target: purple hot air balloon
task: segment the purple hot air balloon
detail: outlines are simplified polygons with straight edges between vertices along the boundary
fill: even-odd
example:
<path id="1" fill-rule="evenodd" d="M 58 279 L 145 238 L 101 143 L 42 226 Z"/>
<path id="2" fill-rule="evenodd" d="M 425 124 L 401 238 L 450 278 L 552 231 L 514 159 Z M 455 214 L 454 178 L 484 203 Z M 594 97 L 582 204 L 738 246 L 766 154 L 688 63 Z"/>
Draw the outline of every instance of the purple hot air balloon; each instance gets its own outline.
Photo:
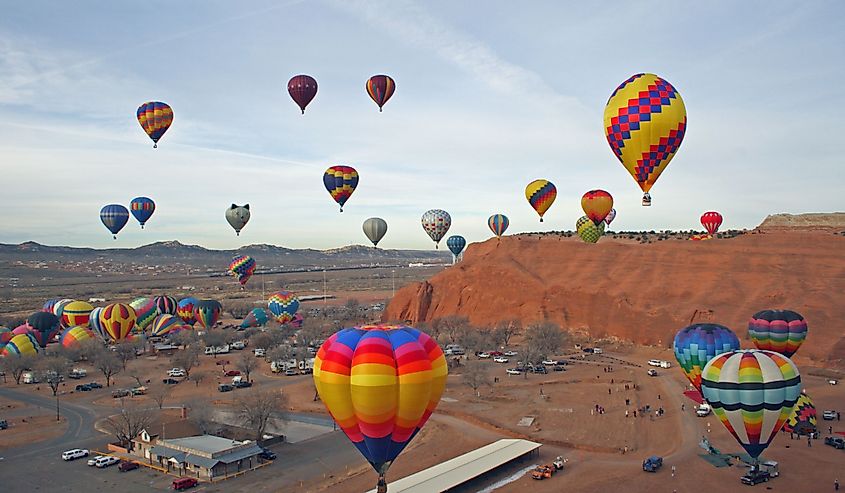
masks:
<path id="1" fill-rule="evenodd" d="M 288 91 L 291 97 L 300 108 L 303 115 L 307 105 L 313 100 L 317 93 L 318 87 L 316 80 L 308 75 L 301 74 L 291 78 L 288 83 Z"/>

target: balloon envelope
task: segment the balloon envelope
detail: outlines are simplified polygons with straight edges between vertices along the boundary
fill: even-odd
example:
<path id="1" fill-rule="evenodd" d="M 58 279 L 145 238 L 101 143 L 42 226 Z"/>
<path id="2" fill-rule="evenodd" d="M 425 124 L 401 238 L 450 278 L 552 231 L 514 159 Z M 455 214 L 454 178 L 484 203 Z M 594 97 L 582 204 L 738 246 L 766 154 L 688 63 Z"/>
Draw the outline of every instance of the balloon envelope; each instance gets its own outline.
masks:
<path id="1" fill-rule="evenodd" d="M 424 213 L 421 219 L 421 223 L 424 230 L 435 243 L 437 248 L 440 241 L 448 231 L 451 225 L 451 217 L 446 211 L 438 209 L 432 209 Z"/>
<path id="2" fill-rule="evenodd" d="M 197 303 L 195 311 L 195 317 L 197 321 L 202 328 L 207 329 L 214 327 L 219 319 L 222 311 L 222 306 L 217 300 L 202 300 Z"/>
<path id="3" fill-rule="evenodd" d="M 65 328 L 83 325 L 88 325 L 90 314 L 94 308 L 90 303 L 83 301 L 73 301 L 63 307 L 61 318 L 62 324 Z"/>
<path id="4" fill-rule="evenodd" d="M 104 331 L 108 336 L 111 341 L 118 342 L 127 339 L 135 325 L 137 318 L 135 310 L 129 304 L 119 303 L 115 303 L 106 306 L 100 313 L 100 322 Z"/>
<path id="5" fill-rule="evenodd" d="M 139 329 L 144 330 L 153 321 L 158 314 L 155 298 L 145 298 L 137 298 L 128 304 L 135 310 L 136 316 L 136 325 Z"/>
<path id="6" fill-rule="evenodd" d="M 298 297 L 291 292 L 283 290 L 270 295 L 268 301 L 268 309 L 273 315 L 276 321 L 280 324 L 284 324 L 290 322 L 298 310 L 300 303 Z"/>
<path id="7" fill-rule="evenodd" d="M 100 320 L 100 315 L 103 309 L 102 307 L 95 307 L 91 312 L 89 318 L 89 326 L 93 332 L 97 335 L 104 341 L 108 341 L 108 336 Z"/>
<path id="8" fill-rule="evenodd" d="M 712 235 L 716 233 L 722 223 L 723 219 L 721 214 L 714 211 L 705 212 L 701 217 L 700 221 L 702 225 L 708 233 L 708 234 Z"/>
<path id="9" fill-rule="evenodd" d="M 353 167 L 341 165 L 329 167 L 324 174 L 323 178 L 325 187 L 335 201 L 339 204 L 341 213 L 343 211 L 343 207 L 358 185 L 359 177 L 358 173 Z"/>
<path id="10" fill-rule="evenodd" d="M 379 107 L 380 113 L 384 105 L 392 96 L 395 91 L 395 83 L 393 79 L 386 75 L 375 75 L 368 79 L 366 86 L 367 92 L 371 98 Z"/>
<path id="11" fill-rule="evenodd" d="M 549 181 L 544 179 L 538 179 L 529 183 L 525 190 L 525 196 L 529 203 L 539 215 L 541 223 L 545 213 L 555 201 L 557 193 L 555 185 Z"/>
<path id="12" fill-rule="evenodd" d="M 226 211 L 225 216 L 227 221 L 234 230 L 238 236 L 240 232 L 245 226 L 251 217 L 249 203 L 243 206 L 239 206 L 235 204 L 232 204 Z"/>
<path id="13" fill-rule="evenodd" d="M 581 202 L 582 208 L 589 219 L 597 226 L 603 222 L 613 208 L 613 198 L 609 193 L 603 190 L 592 190 L 585 193 L 582 197 Z"/>
<path id="14" fill-rule="evenodd" d="M 100 212 L 100 218 L 102 222 L 106 227 L 114 236 L 115 240 L 118 232 L 125 226 L 128 221 L 129 215 L 129 211 L 124 206 L 117 204 L 111 204 L 103 207 Z"/>
<path id="15" fill-rule="evenodd" d="M 605 222 L 607 226 L 609 226 L 616 216 L 616 211 L 613 207 L 611 210 L 605 218 Z"/>
<path id="16" fill-rule="evenodd" d="M 446 242 L 447 246 L 452 253 L 456 256 L 462 252 L 466 245 L 466 241 L 464 237 L 458 235 L 455 235 L 448 237 Z"/>
<path id="17" fill-rule="evenodd" d="M 288 83 L 288 91 L 290 96 L 300 108 L 303 115 L 308 104 L 313 100 L 317 93 L 318 87 L 316 80 L 312 77 L 308 75 L 301 74 L 291 78 Z"/>
<path id="18" fill-rule="evenodd" d="M 39 353 L 41 349 L 40 348 L 38 342 L 31 333 L 15 335 L 11 338 L 2 349 L 0 356 L 29 355 L 34 355 Z"/>
<path id="19" fill-rule="evenodd" d="M 597 243 L 604 233 L 605 228 L 603 221 L 597 225 L 587 216 L 583 216 L 576 221 L 576 231 L 580 238 L 586 243 Z"/>
<path id="20" fill-rule="evenodd" d="M 130 210 L 132 214 L 139 223 L 142 229 L 147 221 L 151 218 L 155 210 L 155 203 L 150 199 L 146 197 L 136 197 L 130 203 Z"/>
<path id="21" fill-rule="evenodd" d="M 509 220 L 506 215 L 500 214 L 493 214 L 488 219 L 488 227 L 498 239 L 502 236 L 507 229 L 509 225 Z"/>
<path id="22" fill-rule="evenodd" d="M 161 102 L 145 102 L 137 109 L 137 119 L 144 130 L 154 143 L 154 147 L 157 147 L 157 143 L 171 125 L 173 120 L 173 112 L 171 107 L 165 103 Z"/>
<path id="23" fill-rule="evenodd" d="M 790 357 L 795 353 L 805 340 L 809 327 L 801 314 L 790 310 L 764 310 L 754 314 L 748 324 L 748 333 L 753 343 L 758 349 L 774 351 Z"/>
<path id="24" fill-rule="evenodd" d="M 196 323 L 195 310 L 196 304 L 200 301 L 197 299 L 192 297 L 188 297 L 180 300 L 177 305 L 177 315 L 187 324 L 192 326 Z"/>
<path id="25" fill-rule="evenodd" d="M 784 430 L 789 433 L 797 433 L 800 435 L 808 435 L 817 432 L 817 414 L 816 409 L 812 400 L 806 393 L 802 393 L 799 397 L 784 425 Z"/>
<path id="26" fill-rule="evenodd" d="M 381 218 L 374 217 L 365 220 L 362 227 L 364 233 L 374 246 L 377 246 L 378 242 L 383 238 L 387 231 L 388 227 L 386 221 Z"/>
<path id="27" fill-rule="evenodd" d="M 177 301 L 174 297 L 166 295 L 155 296 L 154 301 L 157 315 L 165 314 L 169 314 L 173 315 L 176 314 L 177 306 Z"/>
<path id="28" fill-rule="evenodd" d="M 158 316 L 157 316 L 151 325 L 151 336 L 155 336 L 162 337 L 171 333 L 188 327 L 184 323 L 180 317 L 169 314 L 163 314 Z"/>
<path id="29" fill-rule="evenodd" d="M 675 336 L 673 343 L 673 350 L 676 358 L 684 374 L 696 389 L 701 390 L 701 373 L 706 364 L 714 357 L 723 353 L 740 349 L 740 342 L 735 334 L 728 328 L 718 324 L 703 323 L 691 325 L 680 330 Z"/>
<path id="30" fill-rule="evenodd" d="M 60 338 L 61 345 L 65 348 L 71 348 L 76 347 L 81 343 L 87 340 L 97 338 L 93 331 L 86 326 L 78 325 L 80 326 L 74 326 L 64 330 Z"/>
<path id="31" fill-rule="evenodd" d="M 253 308 L 246 316 L 240 325 L 241 328 L 246 328 L 264 326 L 269 321 L 269 317 L 266 311 L 262 308 Z"/>
<path id="32" fill-rule="evenodd" d="M 31 334 L 34 336 L 41 348 L 45 348 L 47 345 L 61 329 L 59 318 L 52 314 L 41 311 L 38 311 L 29 316 L 26 323 L 31 327 Z"/>
<path id="33" fill-rule="evenodd" d="M 341 330 L 325 341 L 318 351 L 314 363 L 313 377 L 320 398 L 337 424 L 376 471 L 382 475 L 430 417 L 440 400 L 447 377 L 447 367 L 444 355 L 437 343 L 426 334 L 412 327 L 384 325 L 369 325 Z"/>
<path id="34" fill-rule="evenodd" d="M 235 277 L 240 284 L 244 286 L 252 276 L 256 268 L 256 262 L 251 256 L 235 256 L 229 266 L 228 271 L 231 275 Z"/>

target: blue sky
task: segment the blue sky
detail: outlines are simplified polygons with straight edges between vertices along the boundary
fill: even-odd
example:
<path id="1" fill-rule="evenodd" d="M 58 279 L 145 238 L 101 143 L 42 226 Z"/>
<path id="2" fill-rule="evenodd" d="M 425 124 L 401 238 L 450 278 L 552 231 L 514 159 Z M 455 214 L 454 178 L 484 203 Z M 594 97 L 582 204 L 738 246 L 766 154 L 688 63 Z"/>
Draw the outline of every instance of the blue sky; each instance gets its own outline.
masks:
<path id="1" fill-rule="evenodd" d="M 841 2 L 534 2 L 515 10 L 513 2 L 390 1 L 339 1 L 4 2 L 0 26 L 0 155 L 3 183 L 0 242 L 34 241 L 81 246 L 133 246 L 169 238 L 216 248 L 234 248 L 247 243 L 270 243 L 293 247 L 329 248 L 366 241 L 360 227 L 365 218 L 378 215 L 389 222 L 384 248 L 432 248 L 418 221 L 425 210 L 439 207 L 452 213 L 452 234 L 462 234 L 471 242 L 490 237 L 485 221 L 491 213 L 504 213 L 512 220 L 508 233 L 574 228 L 583 191 L 600 187 L 613 194 L 618 215 L 613 229 L 696 229 L 701 212 L 718 209 L 725 217 L 724 227 L 754 227 L 769 213 L 845 211 L 842 151 L 845 7 Z M 641 191 L 611 153 L 602 133 L 603 106 L 613 89 L 632 74 L 646 71 L 667 78 L 683 95 L 689 118 L 688 132 L 677 156 L 652 190 L 653 207 L 640 207 Z M 98 210 L 107 203 L 125 203 L 139 194 L 153 198 L 159 208 L 143 232 L 132 219 L 115 242 L 99 221 Z M 147 100 L 165 101 L 174 108 L 175 122 L 155 151 L 134 117 L 137 106 Z M 362 177 L 358 188 L 341 215 L 322 185 L 322 173 L 332 163 L 355 166 Z M 537 177 L 554 181 L 559 195 L 542 225 L 523 197 L 524 185 Z M 315 76 L 321 89 L 303 117 L 286 92 L 286 81 L 298 72 Z M 397 82 L 397 91 L 382 114 L 364 92 L 365 80 L 375 73 L 389 73 Z M 238 238 L 223 218 L 228 204 L 250 202 L 253 218 Z"/>

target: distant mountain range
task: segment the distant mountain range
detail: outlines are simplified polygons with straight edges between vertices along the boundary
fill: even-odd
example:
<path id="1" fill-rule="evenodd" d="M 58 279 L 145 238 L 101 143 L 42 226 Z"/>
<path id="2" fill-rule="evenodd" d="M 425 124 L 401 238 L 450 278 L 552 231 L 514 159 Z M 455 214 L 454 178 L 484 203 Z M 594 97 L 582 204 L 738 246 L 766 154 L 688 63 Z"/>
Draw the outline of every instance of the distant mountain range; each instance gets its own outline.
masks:
<path id="1" fill-rule="evenodd" d="M 214 250 L 195 245 L 187 245 L 174 240 L 153 243 L 134 248 L 121 248 L 99 249 L 44 245 L 34 242 L 27 242 L 16 245 L 0 243 L 0 262 L 31 261 L 50 262 L 54 261 L 69 262 L 83 262 L 99 260 L 108 260 L 112 262 L 156 265 L 177 263 L 194 266 L 213 266 L 217 268 L 236 255 L 249 255 L 256 259 L 259 267 L 342 266 L 361 264 L 399 264 L 413 262 L 434 262 L 438 263 L 450 261 L 452 255 L 446 250 L 390 250 L 354 245 L 329 250 L 293 249 L 267 244 L 248 245 L 235 250 Z"/>

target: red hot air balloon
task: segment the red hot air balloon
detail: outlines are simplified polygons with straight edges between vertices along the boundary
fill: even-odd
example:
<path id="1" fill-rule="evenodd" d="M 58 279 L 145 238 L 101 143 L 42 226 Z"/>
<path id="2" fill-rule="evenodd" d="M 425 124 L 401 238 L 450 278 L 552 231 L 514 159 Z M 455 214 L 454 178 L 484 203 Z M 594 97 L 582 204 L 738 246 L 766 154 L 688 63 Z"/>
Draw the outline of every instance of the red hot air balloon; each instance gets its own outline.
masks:
<path id="1" fill-rule="evenodd" d="M 395 83 L 393 79 L 386 75 L 374 75 L 366 82 L 366 89 L 369 95 L 379 107 L 379 111 L 381 112 L 383 106 L 392 96 L 395 90 Z"/>
<path id="2" fill-rule="evenodd" d="M 300 108 L 303 115 L 307 105 L 313 100 L 317 93 L 318 87 L 316 80 L 308 75 L 301 74 L 291 78 L 288 83 L 288 91 L 291 97 Z"/>
<path id="3" fill-rule="evenodd" d="M 701 217 L 700 221 L 702 225 L 711 236 L 716 233 L 722 223 L 723 219 L 722 215 L 719 213 L 714 211 L 705 212 Z"/>

